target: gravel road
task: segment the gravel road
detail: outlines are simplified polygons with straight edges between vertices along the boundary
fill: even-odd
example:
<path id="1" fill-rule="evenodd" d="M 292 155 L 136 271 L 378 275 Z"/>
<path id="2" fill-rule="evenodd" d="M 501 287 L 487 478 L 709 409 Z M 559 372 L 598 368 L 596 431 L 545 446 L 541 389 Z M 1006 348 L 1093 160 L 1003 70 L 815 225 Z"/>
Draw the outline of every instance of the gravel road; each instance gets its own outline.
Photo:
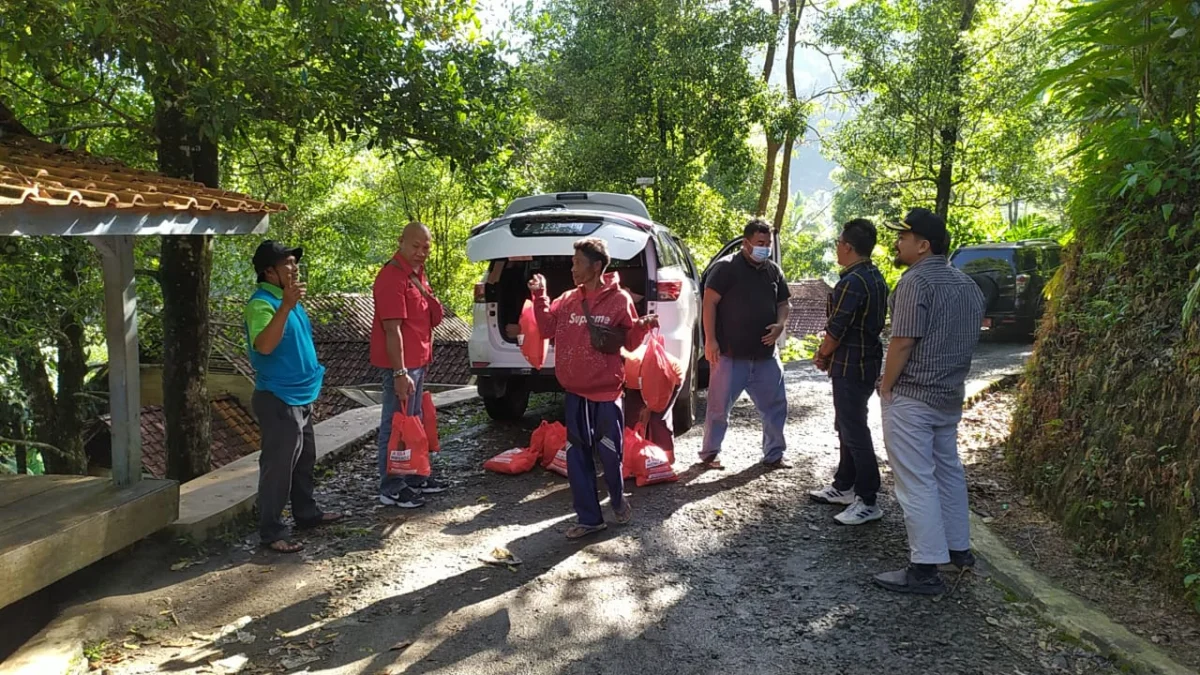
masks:
<path id="1" fill-rule="evenodd" d="M 701 473 L 689 467 L 701 445 L 700 427 L 677 441 L 679 483 L 638 488 L 629 483 L 635 521 L 581 545 L 563 539 L 572 516 L 566 480 L 539 470 L 513 478 L 482 472 L 482 460 L 527 438 L 528 428 L 476 425 L 447 442 L 438 462 L 456 487 L 419 512 L 401 512 L 373 504 L 374 462 L 368 445 L 335 467 L 322 483 L 322 500 L 351 511 L 351 523 L 309 537 L 302 557 L 278 557 L 254 549 L 252 537 L 219 546 L 185 569 L 168 571 L 175 559 L 125 561 L 140 579 L 96 591 L 118 594 L 139 634 L 113 637 L 111 672 L 252 672 L 525 674 L 530 673 L 972 673 L 1116 673 L 1112 664 L 1065 640 L 990 582 L 968 575 L 942 600 L 894 595 L 871 585 L 870 574 L 903 565 L 907 551 L 901 517 L 885 470 L 884 520 L 857 528 L 840 527 L 832 518 L 837 509 L 809 503 L 806 491 L 830 479 L 836 458 L 829 384 L 806 364 L 788 368 L 790 470 L 766 473 L 759 469 L 760 431 L 752 406 L 744 400 L 735 409 L 723 459 L 726 471 Z M 1029 351 L 1026 345 L 982 345 L 976 374 L 1014 371 Z M 515 567 L 484 565 L 478 560 L 500 545 L 524 561 Z M 478 412 L 468 406 L 444 414 L 460 425 Z M 244 616 L 251 620 L 222 640 L 213 633 Z M 873 423 L 881 455 L 877 412 Z M 138 650 L 118 646 L 131 638 Z"/>

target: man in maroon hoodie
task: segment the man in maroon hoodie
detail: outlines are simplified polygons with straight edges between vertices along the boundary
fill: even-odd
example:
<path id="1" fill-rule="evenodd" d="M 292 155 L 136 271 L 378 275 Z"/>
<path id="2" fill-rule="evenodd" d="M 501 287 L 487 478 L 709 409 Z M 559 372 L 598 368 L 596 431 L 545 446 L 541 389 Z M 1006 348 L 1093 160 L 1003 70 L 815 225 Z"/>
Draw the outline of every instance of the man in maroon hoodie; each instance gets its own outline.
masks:
<path id="1" fill-rule="evenodd" d="M 566 409 L 568 477 L 579 522 L 567 531 L 567 538 L 578 539 L 606 528 L 597 493 L 594 453 L 600 457 L 613 510 L 618 523 L 627 523 L 632 515 L 631 506 L 623 495 L 622 463 L 624 362 L 619 347 L 631 350 L 641 343 L 647 329 L 658 324 L 654 315 L 638 318 L 630 294 L 620 287 L 617 273 L 604 274 L 610 262 L 606 242 L 596 238 L 586 238 L 575 242 L 571 272 L 576 288 L 568 291 L 551 303 L 546 294 L 545 279 L 537 274 L 528 282 L 541 334 L 554 338 L 556 377 L 567 393 Z"/>

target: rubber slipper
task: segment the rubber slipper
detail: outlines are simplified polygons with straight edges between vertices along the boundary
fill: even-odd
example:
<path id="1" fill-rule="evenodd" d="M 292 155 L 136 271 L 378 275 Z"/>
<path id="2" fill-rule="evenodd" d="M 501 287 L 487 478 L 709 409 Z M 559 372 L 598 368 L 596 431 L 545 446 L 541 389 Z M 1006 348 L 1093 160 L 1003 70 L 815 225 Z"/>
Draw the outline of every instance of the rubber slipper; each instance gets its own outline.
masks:
<path id="1" fill-rule="evenodd" d="M 632 506 L 627 497 L 623 501 L 623 508 L 619 510 L 615 509 L 614 510 L 615 517 L 617 522 L 622 525 L 627 524 L 631 521 L 632 515 Z"/>
<path id="2" fill-rule="evenodd" d="M 263 547 L 276 553 L 288 554 L 298 552 L 304 549 L 304 545 L 297 542 L 292 542 L 285 540 L 277 540 L 273 542 L 262 544 Z"/>
<path id="3" fill-rule="evenodd" d="M 566 533 L 566 538 L 573 540 L 579 539 L 602 531 L 607 529 L 607 524 L 603 524 L 593 526 L 575 525 L 568 529 Z"/>

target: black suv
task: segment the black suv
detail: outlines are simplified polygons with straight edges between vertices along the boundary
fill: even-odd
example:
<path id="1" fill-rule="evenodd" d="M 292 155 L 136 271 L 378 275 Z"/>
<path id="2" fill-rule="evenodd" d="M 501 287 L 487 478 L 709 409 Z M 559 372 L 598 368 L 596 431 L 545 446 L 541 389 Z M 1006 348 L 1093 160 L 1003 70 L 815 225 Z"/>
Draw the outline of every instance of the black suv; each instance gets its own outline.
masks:
<path id="1" fill-rule="evenodd" d="M 987 301 L 983 328 L 1006 334 L 1027 336 L 1033 334 L 1045 308 L 1046 286 L 1060 264 L 1061 247 L 1055 240 L 1036 239 L 1013 242 L 1003 242 L 961 247 L 953 252 L 950 261 L 952 265 L 970 276 L 980 287 Z"/>

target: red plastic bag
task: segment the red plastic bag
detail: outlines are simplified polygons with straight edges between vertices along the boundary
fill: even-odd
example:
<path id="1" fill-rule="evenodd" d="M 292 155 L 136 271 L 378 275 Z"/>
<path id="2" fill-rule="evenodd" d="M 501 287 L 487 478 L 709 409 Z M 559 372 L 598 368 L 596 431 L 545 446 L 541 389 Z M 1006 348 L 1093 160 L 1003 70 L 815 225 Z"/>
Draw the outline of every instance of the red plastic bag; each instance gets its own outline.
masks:
<path id="1" fill-rule="evenodd" d="M 564 425 L 558 422 L 544 424 L 546 428 L 542 439 L 541 450 L 541 463 L 543 467 L 549 468 L 560 451 L 564 450 L 567 444 L 567 431 Z M 565 453 L 562 467 L 565 476 Z"/>
<path id="2" fill-rule="evenodd" d="M 550 463 L 545 468 L 566 477 L 568 476 L 567 444 L 565 444 L 555 452 Z"/>
<path id="3" fill-rule="evenodd" d="M 648 340 L 645 357 L 642 362 L 641 373 L 642 396 L 646 406 L 653 412 L 662 413 L 666 411 L 675 388 L 681 381 L 678 366 L 673 358 L 664 349 L 662 335 L 655 331 Z"/>
<path id="4" fill-rule="evenodd" d="M 639 424 L 634 427 L 626 427 L 624 431 L 622 453 L 623 457 L 622 468 L 622 474 L 624 481 L 635 477 L 635 457 L 642 446 L 646 441 L 643 436 L 643 426 Z"/>
<path id="5" fill-rule="evenodd" d="M 488 460 L 483 465 L 485 469 L 499 473 L 512 475 L 525 473 L 533 469 L 540 459 L 540 453 L 532 448 L 514 448 L 505 451 Z"/>
<path id="6" fill-rule="evenodd" d="M 522 354 L 534 369 L 541 369 L 544 363 L 547 350 L 547 340 L 543 338 L 535 316 L 533 305 L 530 300 L 525 300 L 519 320 L 519 329 L 518 341 Z"/>
<path id="7" fill-rule="evenodd" d="M 393 414 L 392 431 L 388 444 L 387 475 L 413 475 L 428 476 L 431 472 L 428 445 L 423 422 L 419 417 L 405 415 L 403 411 Z"/>
<path id="8" fill-rule="evenodd" d="M 639 347 L 632 352 L 623 352 L 625 359 L 625 388 L 638 390 L 642 389 L 642 368 L 643 362 L 646 352 L 647 343 L 645 340 Z"/>
<path id="9" fill-rule="evenodd" d="M 429 452 L 439 452 L 441 448 L 437 428 L 437 415 L 431 392 L 424 392 L 422 399 L 422 419 L 428 443 Z"/>
<path id="10" fill-rule="evenodd" d="M 642 487 L 659 483 L 678 481 L 678 476 L 674 471 L 667 453 L 661 447 L 645 441 L 637 451 L 634 462 L 634 471 L 637 486 Z"/>

